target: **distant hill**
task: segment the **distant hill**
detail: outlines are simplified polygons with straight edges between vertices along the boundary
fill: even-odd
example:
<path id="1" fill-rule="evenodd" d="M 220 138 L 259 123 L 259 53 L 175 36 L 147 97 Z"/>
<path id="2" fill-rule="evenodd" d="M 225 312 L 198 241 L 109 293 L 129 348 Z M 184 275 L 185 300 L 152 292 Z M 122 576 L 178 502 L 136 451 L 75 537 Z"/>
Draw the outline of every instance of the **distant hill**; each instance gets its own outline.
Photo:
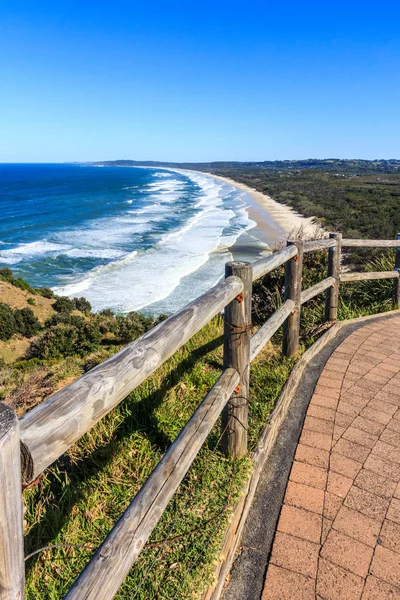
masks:
<path id="1" fill-rule="evenodd" d="M 182 168 L 215 171 L 221 169 L 227 169 L 280 171 L 313 170 L 331 173 L 335 172 L 340 173 L 351 173 L 355 174 L 368 173 L 400 173 L 400 159 L 379 159 L 373 160 L 351 159 L 333 159 L 315 159 L 272 161 L 247 162 L 231 161 L 221 161 L 194 163 L 190 162 L 178 163 L 173 162 L 151 161 L 120 160 L 110 161 L 102 161 L 88 164 L 111 166 L 144 166 L 161 167 Z"/>

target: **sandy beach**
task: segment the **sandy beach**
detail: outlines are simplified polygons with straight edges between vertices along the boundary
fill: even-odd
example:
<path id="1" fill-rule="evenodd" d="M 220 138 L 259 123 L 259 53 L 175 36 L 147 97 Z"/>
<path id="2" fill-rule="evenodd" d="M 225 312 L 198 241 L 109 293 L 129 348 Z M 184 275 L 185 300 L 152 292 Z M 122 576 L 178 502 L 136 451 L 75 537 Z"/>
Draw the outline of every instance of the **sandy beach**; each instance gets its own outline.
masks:
<path id="1" fill-rule="evenodd" d="M 234 186 L 246 192 L 254 202 L 248 209 L 249 215 L 258 225 L 250 231 L 264 242 L 271 246 L 280 244 L 294 233 L 300 231 L 307 237 L 314 237 L 317 231 L 321 229 L 320 225 L 316 222 L 314 217 L 305 217 L 299 214 L 292 208 L 276 201 L 271 197 L 232 179 L 208 173 L 208 175 Z"/>

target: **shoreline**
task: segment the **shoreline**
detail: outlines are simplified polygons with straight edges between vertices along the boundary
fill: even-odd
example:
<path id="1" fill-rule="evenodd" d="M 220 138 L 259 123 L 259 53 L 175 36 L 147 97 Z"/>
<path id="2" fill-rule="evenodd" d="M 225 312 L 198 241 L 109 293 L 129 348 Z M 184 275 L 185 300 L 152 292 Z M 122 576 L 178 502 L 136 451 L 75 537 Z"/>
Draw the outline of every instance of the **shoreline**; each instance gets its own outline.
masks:
<path id="1" fill-rule="evenodd" d="M 217 175 L 207 172 L 196 171 L 196 172 L 205 174 L 233 186 L 242 191 L 246 192 L 254 204 L 248 207 L 248 213 L 250 218 L 256 222 L 256 226 L 249 230 L 264 242 L 271 246 L 271 242 L 279 245 L 283 242 L 295 232 L 301 231 L 303 235 L 314 237 L 317 231 L 323 228 L 316 222 L 315 217 L 305 217 L 298 213 L 291 207 L 275 200 L 271 197 L 231 178 Z"/>

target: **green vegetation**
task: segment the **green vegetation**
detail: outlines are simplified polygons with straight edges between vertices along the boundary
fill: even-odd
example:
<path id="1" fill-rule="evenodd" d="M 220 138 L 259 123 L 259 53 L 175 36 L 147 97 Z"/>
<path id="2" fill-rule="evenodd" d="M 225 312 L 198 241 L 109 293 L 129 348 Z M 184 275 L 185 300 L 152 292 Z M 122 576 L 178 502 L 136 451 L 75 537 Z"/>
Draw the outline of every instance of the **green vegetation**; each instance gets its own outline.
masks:
<path id="1" fill-rule="evenodd" d="M 90 548 L 100 543 L 218 377 L 222 368 L 222 318 L 216 318 L 198 334 L 70 450 L 66 456 L 41 479 L 37 487 L 25 492 L 27 531 L 27 554 L 49 543 L 88 544 Z M 185 479 L 117 597 L 125 600 L 133 598 L 138 585 L 143 584 L 136 598 L 145 599 L 193 598 L 211 577 L 213 565 L 230 511 L 247 476 L 249 460 L 234 461 L 226 459 L 219 450 L 220 423 L 218 423 Z M 63 595 L 90 555 L 88 548 L 61 548 L 41 553 L 28 562 L 28 599 L 55 599 Z M 252 367 L 252 402 L 250 424 L 250 446 L 254 448 L 261 430 L 293 364 L 285 360 L 271 347 Z"/>
<path id="2" fill-rule="evenodd" d="M 13 310 L 8 304 L 0 303 L 0 340 L 7 341 L 15 334 L 19 334 L 25 337 L 30 338 L 34 336 L 41 328 L 39 321 L 30 308 L 17 309 Z"/>
<path id="3" fill-rule="evenodd" d="M 311 170 L 287 171 L 267 171 L 263 169 L 217 169 L 217 174 L 233 178 L 271 196 L 276 200 L 289 205 L 305 216 L 316 216 L 328 229 L 341 231 L 345 237 L 359 238 L 363 237 L 387 239 L 393 239 L 400 228 L 400 174 L 378 174 L 374 173 L 358 175 L 339 172 L 324 172 Z"/>
<path id="4" fill-rule="evenodd" d="M 5 268 L 0 268 L 0 281 L 5 281 L 22 290 L 28 292 L 33 295 L 41 295 L 47 298 L 51 298 L 54 297 L 54 293 L 47 288 L 34 288 L 29 285 L 26 281 L 19 277 L 14 277 L 12 270 L 9 268 L 3 267 Z"/>
<path id="5" fill-rule="evenodd" d="M 341 231 L 345 237 L 357 238 L 362 237 L 393 239 L 400 230 L 400 160 L 372 160 L 309 159 L 294 161 L 269 161 L 245 163 L 235 162 L 189 163 L 157 163 L 129 161 L 111 161 L 98 164 L 127 166 L 131 164 L 155 166 L 178 167 L 205 171 L 234 179 L 271 196 L 276 200 L 289 205 L 305 216 L 316 216 L 328 229 Z"/>
<path id="6" fill-rule="evenodd" d="M 84 566 L 94 548 L 98 546 L 221 373 L 223 319 L 217 316 L 201 331 L 77 443 L 24 494 L 26 530 L 26 555 L 49 544 L 68 544 L 72 546 L 42 551 L 27 562 L 27 599 L 55 600 L 63 595 Z M 117 596 L 121 600 L 163 600 L 196 598 L 210 580 L 231 509 L 249 472 L 250 461 L 228 459 L 221 453 L 219 444 L 220 426 L 218 422 Z M 45 332 L 32 342 L 31 348 L 40 348 L 32 358 L 0 367 L 0 395 L 20 411 L 36 403 L 39 397 L 47 396 L 63 383 L 70 381 L 104 360 L 128 341 L 155 324 L 143 315 L 130 314 L 125 319 L 106 310 L 98 314 L 75 313 L 77 306 L 70 310 L 67 302 L 68 308 L 54 314 L 46 323 Z M 280 353 L 281 335 L 279 331 L 251 367 L 249 446 L 253 449 L 295 361 L 283 358 Z M 391 309 L 392 282 L 383 280 L 342 285 L 339 318 L 349 318 Z M 283 273 L 282 267 L 255 283 L 253 321 L 256 326 L 264 322 L 282 301 Z M 305 305 L 302 315 L 302 352 L 319 336 L 323 326 L 323 299 L 321 295 Z M 314 284 L 326 275 L 326 252 L 305 255 L 304 288 Z M 375 258 L 364 266 L 370 270 L 392 270 L 394 257 L 391 251 Z"/>

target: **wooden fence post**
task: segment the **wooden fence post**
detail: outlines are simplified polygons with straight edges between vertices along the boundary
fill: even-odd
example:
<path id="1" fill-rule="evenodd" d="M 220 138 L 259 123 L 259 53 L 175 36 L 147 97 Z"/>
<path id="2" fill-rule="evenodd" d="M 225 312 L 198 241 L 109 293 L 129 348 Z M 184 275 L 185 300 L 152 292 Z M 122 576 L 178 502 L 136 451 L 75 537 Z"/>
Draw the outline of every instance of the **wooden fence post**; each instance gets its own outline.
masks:
<path id="1" fill-rule="evenodd" d="M 328 264 L 327 277 L 335 277 L 335 284 L 326 291 L 325 310 L 325 321 L 336 321 L 337 319 L 339 295 L 340 279 L 339 280 L 340 273 L 341 253 L 342 233 L 330 233 L 328 238 L 336 240 L 336 246 L 329 248 L 328 253 Z"/>
<path id="2" fill-rule="evenodd" d="M 23 524 L 22 495 L 20 456 L 20 446 L 18 421 L 15 414 L 11 408 L 0 402 L 0 600 L 23 600 L 25 596 L 24 588 L 25 584 L 24 555 Z"/>
<path id="3" fill-rule="evenodd" d="M 223 447 L 226 453 L 233 456 L 245 456 L 247 451 L 248 412 L 250 363 L 251 316 L 252 294 L 252 267 L 250 263 L 237 261 L 238 262 L 228 262 L 225 267 L 225 278 L 233 275 L 242 279 L 244 287 L 242 292 L 225 308 L 224 319 L 224 369 L 233 368 L 240 374 L 240 382 L 225 408 L 222 415 Z"/>
<path id="4" fill-rule="evenodd" d="M 394 280 L 393 300 L 394 304 L 398 309 L 400 306 L 400 278 L 398 278 Z M 395 252 L 395 270 L 399 272 L 400 272 L 400 247 L 396 247 Z M 400 233 L 397 233 L 396 238 L 396 240 L 400 240 Z"/>
<path id="5" fill-rule="evenodd" d="M 283 354 L 289 358 L 295 355 L 298 350 L 299 345 L 300 323 L 301 301 L 302 268 L 303 262 L 303 254 L 304 242 L 300 240 L 292 241 L 288 239 L 287 246 L 295 245 L 299 253 L 285 264 L 285 291 L 284 300 L 293 300 L 295 303 L 295 308 L 284 323 L 283 332 Z"/>

